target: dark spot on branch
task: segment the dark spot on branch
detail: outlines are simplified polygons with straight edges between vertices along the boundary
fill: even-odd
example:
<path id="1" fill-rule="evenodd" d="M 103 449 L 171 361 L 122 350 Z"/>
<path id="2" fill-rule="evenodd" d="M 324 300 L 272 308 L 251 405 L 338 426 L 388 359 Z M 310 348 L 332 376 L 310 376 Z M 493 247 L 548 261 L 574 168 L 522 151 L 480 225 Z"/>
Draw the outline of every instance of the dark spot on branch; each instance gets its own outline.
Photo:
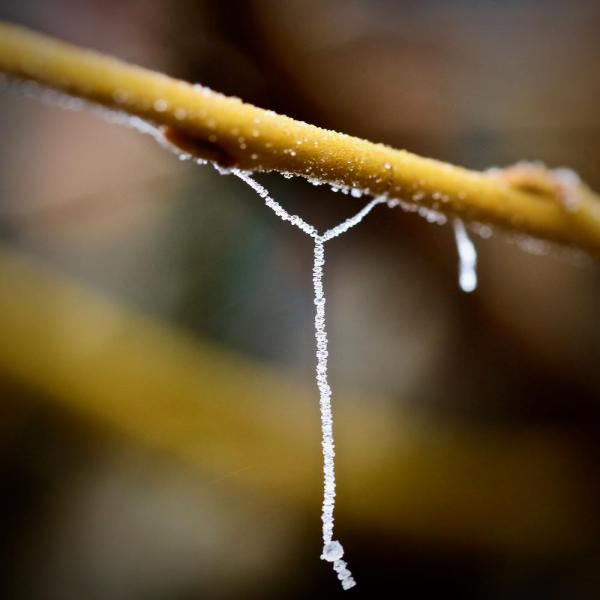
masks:
<path id="1" fill-rule="evenodd" d="M 171 127 L 164 127 L 163 132 L 165 139 L 185 152 L 190 154 L 194 157 L 215 162 L 224 167 L 232 167 L 236 165 L 236 159 L 225 149 L 217 143 L 195 137 L 181 130 Z"/>

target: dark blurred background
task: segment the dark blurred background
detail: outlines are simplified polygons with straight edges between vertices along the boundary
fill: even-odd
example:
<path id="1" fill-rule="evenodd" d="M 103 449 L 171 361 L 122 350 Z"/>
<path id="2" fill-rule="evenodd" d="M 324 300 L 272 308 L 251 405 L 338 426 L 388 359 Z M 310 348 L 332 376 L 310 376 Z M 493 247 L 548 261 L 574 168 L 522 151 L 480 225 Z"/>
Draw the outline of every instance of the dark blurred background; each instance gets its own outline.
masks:
<path id="1" fill-rule="evenodd" d="M 321 484 L 318 403 L 313 381 L 311 243 L 280 221 L 240 181 L 176 159 L 147 138 L 84 113 L 64 111 L 18 95 L 2 94 L 0 176 L 0 498 L 1 598 L 69 600 L 328 597 L 343 593 L 328 566 L 319 560 Z M 599 265 L 525 253 L 499 233 L 478 240 L 480 288 L 471 296 L 459 292 L 452 228 L 430 225 L 415 215 L 378 208 L 363 224 L 329 246 L 326 281 L 338 451 L 338 532 L 359 585 L 348 594 L 366 597 L 402 597 L 591 599 L 600 597 L 598 487 L 600 401 Z M 573 168 L 595 189 L 600 189 L 600 3 L 596 1 L 288 0 L 284 1 L 1 0 L 0 17 L 220 91 L 309 122 L 473 168 L 503 166 L 525 158 Z M 284 206 L 320 226 L 331 226 L 363 206 L 360 200 L 273 175 L 258 177 Z"/>

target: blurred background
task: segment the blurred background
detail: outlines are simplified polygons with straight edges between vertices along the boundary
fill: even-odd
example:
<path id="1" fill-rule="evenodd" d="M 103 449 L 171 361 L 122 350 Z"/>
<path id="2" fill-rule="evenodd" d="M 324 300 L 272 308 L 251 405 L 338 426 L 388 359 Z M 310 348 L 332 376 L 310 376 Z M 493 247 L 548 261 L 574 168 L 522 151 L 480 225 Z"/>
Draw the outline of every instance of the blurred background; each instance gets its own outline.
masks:
<path id="1" fill-rule="evenodd" d="M 279 221 L 241 181 L 176 159 L 147 138 L 84 113 L 65 112 L 32 99 L 2 93 L 0 175 L 0 598 L 122 600 L 332 597 L 343 593 L 328 565 L 319 560 L 321 483 L 318 402 L 313 382 L 314 362 L 310 240 Z M 499 233 L 478 240 L 480 288 L 471 296 L 459 292 L 452 228 L 429 225 L 416 215 L 378 208 L 356 229 L 329 245 L 326 281 L 338 472 L 337 530 L 359 585 L 348 594 L 366 597 L 412 597 L 588 599 L 600 597 L 598 456 L 600 425 L 599 264 L 527 254 Z M 0 17 L 220 91 L 309 122 L 473 168 L 503 166 L 525 158 L 573 168 L 596 190 L 600 189 L 600 4 L 596 1 L 287 0 L 278 1 L 1 0 Z M 263 174 L 258 178 L 286 208 L 320 227 L 331 226 L 362 208 L 362 201 L 294 180 Z"/>

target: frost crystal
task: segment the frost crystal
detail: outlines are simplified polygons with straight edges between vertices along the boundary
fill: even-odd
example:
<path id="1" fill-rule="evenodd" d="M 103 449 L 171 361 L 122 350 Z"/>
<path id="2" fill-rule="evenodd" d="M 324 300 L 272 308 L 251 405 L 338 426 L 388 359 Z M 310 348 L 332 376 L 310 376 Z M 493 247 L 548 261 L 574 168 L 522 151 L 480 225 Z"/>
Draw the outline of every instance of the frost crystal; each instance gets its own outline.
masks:
<path id="1" fill-rule="evenodd" d="M 453 222 L 456 243 L 459 259 L 459 283 L 461 290 L 467 293 L 474 291 L 477 286 L 477 273 L 476 269 L 477 263 L 477 253 L 474 245 L 467 233 L 464 224 L 462 220 L 456 218 Z"/>
<path id="2" fill-rule="evenodd" d="M 342 558 L 344 551 L 339 541 L 333 539 L 335 492 L 336 487 L 334 462 L 335 450 L 332 427 L 333 423 L 331 399 L 332 390 L 328 382 L 328 339 L 326 329 L 325 306 L 326 300 L 323 285 L 323 279 L 325 260 L 325 243 L 332 239 L 341 235 L 359 223 L 376 205 L 384 203 L 393 206 L 388 199 L 382 196 L 372 200 L 355 215 L 320 235 L 317 229 L 296 215 L 291 215 L 277 202 L 270 196 L 265 188 L 253 179 L 250 173 L 232 168 L 231 172 L 251 187 L 282 220 L 294 225 L 314 240 L 313 282 L 315 310 L 316 368 L 316 381 L 319 393 L 321 423 L 324 487 L 322 509 L 322 530 L 323 544 L 322 559 L 331 562 L 344 590 L 354 587 L 356 583 Z"/>

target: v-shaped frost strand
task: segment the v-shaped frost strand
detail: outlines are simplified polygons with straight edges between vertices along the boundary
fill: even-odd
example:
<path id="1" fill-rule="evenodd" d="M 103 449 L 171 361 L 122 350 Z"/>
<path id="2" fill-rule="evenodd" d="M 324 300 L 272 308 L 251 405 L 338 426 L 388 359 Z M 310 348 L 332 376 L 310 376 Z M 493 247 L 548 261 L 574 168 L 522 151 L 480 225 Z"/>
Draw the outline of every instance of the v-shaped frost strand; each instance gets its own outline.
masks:
<path id="1" fill-rule="evenodd" d="M 356 583 L 343 558 L 344 550 L 339 541 L 333 539 L 335 495 L 335 469 L 334 464 L 335 448 L 332 427 L 333 423 L 331 402 L 332 390 L 328 382 L 328 340 L 326 328 L 325 309 L 326 300 L 323 285 L 323 271 L 325 263 L 325 254 L 324 243 L 341 235 L 359 223 L 378 204 L 387 203 L 390 207 L 396 204 L 384 197 L 376 198 L 368 203 L 355 215 L 320 235 L 317 229 L 296 215 L 291 215 L 277 202 L 272 198 L 264 187 L 254 180 L 249 173 L 233 168 L 232 173 L 250 186 L 281 219 L 289 222 L 314 239 L 313 285 L 315 309 L 316 369 L 316 381 L 319 392 L 322 442 L 324 486 L 322 509 L 322 527 L 323 547 L 321 559 L 331 562 L 344 590 L 354 587 Z"/>

